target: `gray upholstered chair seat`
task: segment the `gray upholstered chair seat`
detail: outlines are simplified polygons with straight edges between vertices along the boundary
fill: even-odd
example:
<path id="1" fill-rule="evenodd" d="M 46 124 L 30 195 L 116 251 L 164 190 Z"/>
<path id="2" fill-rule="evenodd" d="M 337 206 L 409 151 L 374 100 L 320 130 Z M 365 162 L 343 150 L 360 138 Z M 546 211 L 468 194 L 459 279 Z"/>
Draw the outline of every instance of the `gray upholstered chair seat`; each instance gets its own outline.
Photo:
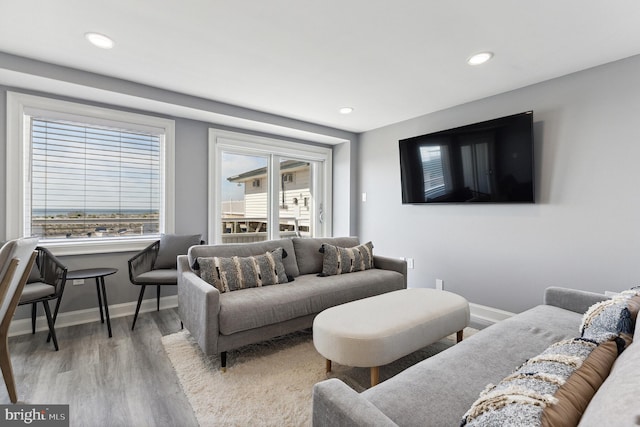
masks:
<path id="1" fill-rule="evenodd" d="M 171 284 L 175 285 L 177 282 L 177 270 L 169 269 L 161 269 L 157 270 L 153 270 L 146 272 L 142 273 L 135 278 L 138 283 L 143 284 Z"/>
<path id="2" fill-rule="evenodd" d="M 29 302 L 53 295 L 56 293 L 56 287 L 42 282 L 35 282 L 26 284 L 24 288 L 19 302 L 22 303 L 29 301 Z"/>

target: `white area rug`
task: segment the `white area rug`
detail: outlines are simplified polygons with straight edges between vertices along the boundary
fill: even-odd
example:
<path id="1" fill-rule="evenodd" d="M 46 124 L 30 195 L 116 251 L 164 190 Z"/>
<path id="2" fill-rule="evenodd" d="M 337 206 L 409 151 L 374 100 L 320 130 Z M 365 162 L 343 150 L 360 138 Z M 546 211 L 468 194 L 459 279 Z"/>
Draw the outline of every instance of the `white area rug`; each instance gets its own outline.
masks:
<path id="1" fill-rule="evenodd" d="M 313 345 L 311 331 L 305 331 L 229 352 L 227 362 L 227 373 L 221 373 L 218 357 L 206 357 L 186 330 L 162 338 L 163 344 L 201 427 L 216 426 L 311 426 L 311 400 L 313 384 L 329 377 L 338 377 L 359 392 L 370 386 L 369 369 L 346 367 L 334 363 L 333 370 L 327 377 L 324 358 L 317 353 Z M 455 344 L 455 334 L 380 369 L 381 382 L 412 365 Z M 477 331 L 468 328 L 464 331 L 466 337 Z"/>

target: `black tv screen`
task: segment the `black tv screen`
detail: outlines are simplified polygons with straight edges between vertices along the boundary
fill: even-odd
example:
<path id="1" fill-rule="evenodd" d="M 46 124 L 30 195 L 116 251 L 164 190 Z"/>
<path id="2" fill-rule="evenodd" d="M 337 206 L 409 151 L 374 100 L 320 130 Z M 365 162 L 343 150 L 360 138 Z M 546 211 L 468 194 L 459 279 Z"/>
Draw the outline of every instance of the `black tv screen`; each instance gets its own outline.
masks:
<path id="1" fill-rule="evenodd" d="M 534 203 L 533 111 L 522 113 L 405 139 L 399 141 L 403 204 L 456 203 Z"/>

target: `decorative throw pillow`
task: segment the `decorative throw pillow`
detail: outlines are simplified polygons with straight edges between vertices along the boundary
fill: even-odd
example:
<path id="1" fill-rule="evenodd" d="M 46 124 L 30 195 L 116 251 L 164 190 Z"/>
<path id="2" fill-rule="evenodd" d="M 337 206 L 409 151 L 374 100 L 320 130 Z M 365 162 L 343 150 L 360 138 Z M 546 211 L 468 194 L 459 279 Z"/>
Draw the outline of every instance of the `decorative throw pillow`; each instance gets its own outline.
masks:
<path id="1" fill-rule="evenodd" d="M 201 234 L 191 235 L 185 235 L 165 234 L 161 236 L 158 253 L 153 268 L 156 269 L 177 269 L 177 256 L 187 254 L 190 247 L 201 243 Z"/>
<path id="2" fill-rule="evenodd" d="M 597 303 L 590 307 L 584 315 L 580 328 L 581 336 L 599 343 L 614 338 L 622 333 L 627 334 L 633 334 L 635 323 L 640 305 L 640 290 L 632 289 L 618 294 L 610 299 Z"/>
<path id="3" fill-rule="evenodd" d="M 366 270 L 374 268 L 373 255 L 373 245 L 371 241 L 351 248 L 345 248 L 323 243 L 319 251 L 323 254 L 323 266 L 322 271 L 318 276 L 328 276 Z"/>
<path id="4" fill-rule="evenodd" d="M 608 374 L 623 345 L 613 340 L 598 344 L 582 338 L 575 338 L 554 343 L 539 355 L 528 360 L 512 374 L 504 379 L 496 386 L 489 384 L 463 418 L 460 426 L 485 426 L 489 425 L 510 426 L 550 426 L 559 427 L 576 425 L 589 402 Z"/>
<path id="5" fill-rule="evenodd" d="M 37 264 L 37 263 L 34 262 L 28 278 L 26 283 L 34 283 L 39 282 L 42 280 L 40 270 Z"/>
<path id="6" fill-rule="evenodd" d="M 282 260 L 287 254 L 282 247 L 261 255 L 246 257 L 198 257 L 196 262 L 199 266 L 202 279 L 214 286 L 222 293 L 241 289 L 264 286 L 289 282 Z"/>

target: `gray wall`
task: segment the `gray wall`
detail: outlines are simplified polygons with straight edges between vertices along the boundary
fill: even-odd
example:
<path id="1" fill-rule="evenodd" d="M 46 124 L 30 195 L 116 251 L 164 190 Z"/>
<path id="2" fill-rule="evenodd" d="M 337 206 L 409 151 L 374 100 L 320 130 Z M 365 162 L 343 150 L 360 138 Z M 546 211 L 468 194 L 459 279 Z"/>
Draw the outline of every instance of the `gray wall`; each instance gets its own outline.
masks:
<path id="1" fill-rule="evenodd" d="M 640 282 L 638 256 L 640 252 L 640 169 L 637 162 L 640 157 L 640 84 L 640 55 L 514 91 L 427 115 L 361 134 L 358 164 L 359 192 L 367 192 L 367 203 L 359 202 L 358 231 L 362 239 L 372 239 L 378 254 L 415 258 L 415 270 L 410 270 L 409 283 L 411 287 L 434 287 L 436 278 L 444 279 L 445 289 L 461 294 L 472 302 L 518 313 L 541 302 L 544 288 L 550 285 L 570 286 L 594 291 L 623 290 Z M 456 205 L 418 206 L 401 204 L 398 140 L 404 138 L 533 109 L 536 171 L 536 205 Z"/>
<path id="2" fill-rule="evenodd" d="M 211 123 L 105 104 L 91 100 L 75 99 L 49 93 L 27 87 L 4 87 L 0 78 L 0 199 L 0 241 L 6 240 L 6 187 L 11 184 L 6 182 L 6 96 L 8 90 L 147 114 L 175 119 L 176 136 L 175 175 L 176 233 L 186 234 L 201 233 L 207 238 L 208 129 L 212 127 L 239 132 L 244 130 Z M 357 142 L 357 135 L 343 131 L 244 109 L 107 77 L 18 57 L 0 52 L 0 67 L 43 77 L 50 77 L 59 81 L 76 81 L 92 88 L 98 88 L 121 94 L 129 94 L 210 112 L 274 124 L 284 127 L 288 125 L 296 129 L 351 140 L 343 147 L 337 146 L 334 155 L 334 168 L 337 172 L 336 180 L 350 180 L 352 175 L 353 147 Z M 137 301 L 139 288 L 129 283 L 127 261 L 134 253 L 125 253 L 85 255 L 59 257 L 70 270 L 94 267 L 113 267 L 119 270 L 117 274 L 106 278 L 109 305 Z M 355 229 L 355 207 L 351 193 L 356 186 L 335 188 L 334 197 L 339 203 L 334 208 L 334 234 L 346 234 Z M 98 307 L 95 285 L 88 283 L 82 286 L 67 285 L 60 311 L 64 312 Z M 27 318 L 30 314 L 29 307 L 19 307 L 15 318 Z M 170 287 L 163 290 L 163 296 L 176 294 L 176 289 Z M 155 289 L 148 289 L 146 298 L 155 298 Z M 246 133 L 264 136 L 275 136 L 247 130 Z M 305 142 L 290 138 L 281 138 L 297 142 Z"/>

